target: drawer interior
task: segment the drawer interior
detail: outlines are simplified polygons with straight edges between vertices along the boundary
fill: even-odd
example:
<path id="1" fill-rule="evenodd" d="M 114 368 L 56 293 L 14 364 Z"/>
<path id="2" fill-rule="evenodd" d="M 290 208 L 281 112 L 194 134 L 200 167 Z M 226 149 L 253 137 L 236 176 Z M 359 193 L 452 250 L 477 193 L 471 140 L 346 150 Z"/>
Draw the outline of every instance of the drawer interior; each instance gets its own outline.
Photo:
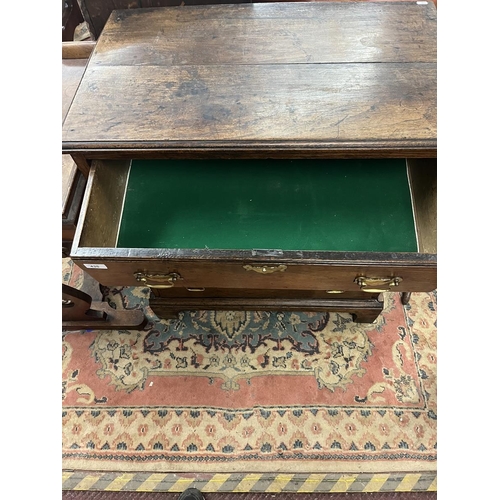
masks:
<path id="1" fill-rule="evenodd" d="M 429 187 L 429 169 L 421 165 L 412 165 L 404 159 L 389 159 L 271 160 L 146 160 L 94 162 L 95 169 L 85 222 L 80 240 L 80 247 L 217 249 L 279 249 L 284 251 L 423 252 L 435 253 L 435 195 Z"/>
<path id="2" fill-rule="evenodd" d="M 220 160 L 132 161 L 117 244 L 121 248 L 164 248 L 259 249 L 346 251 L 417 251 L 417 246 L 412 207 L 405 162 L 401 160 Z"/>

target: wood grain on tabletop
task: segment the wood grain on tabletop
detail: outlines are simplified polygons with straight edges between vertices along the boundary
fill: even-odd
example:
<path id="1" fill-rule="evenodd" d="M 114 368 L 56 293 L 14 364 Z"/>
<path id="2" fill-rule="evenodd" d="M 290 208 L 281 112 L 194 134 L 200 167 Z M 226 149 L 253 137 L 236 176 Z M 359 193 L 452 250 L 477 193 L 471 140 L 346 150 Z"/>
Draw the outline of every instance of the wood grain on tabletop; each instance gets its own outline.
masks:
<path id="1" fill-rule="evenodd" d="M 306 140 L 335 150 L 335 144 L 363 143 L 384 148 L 436 147 L 436 10 L 433 4 L 323 3 L 219 5 L 162 9 L 133 9 L 113 12 L 98 41 L 79 89 L 63 125 L 63 149 L 69 151 L 128 149 L 132 143 L 160 149 L 178 142 L 196 147 L 211 141 L 251 148 L 258 142 L 284 142 L 285 147 Z"/>
<path id="2" fill-rule="evenodd" d="M 122 9 L 133 9 L 139 8 L 162 7 L 188 5 L 226 4 L 255 3 L 265 3 L 268 1 L 277 1 L 275 0 L 214 0 L 77 0 L 82 11 L 84 19 L 88 22 L 92 32 L 98 38 L 109 16 L 113 10 Z M 398 2 L 402 1 L 415 2 L 415 0 L 338 0 L 336 1 L 381 2 Z M 290 2 L 301 1 L 306 2 L 310 0 L 284 0 Z M 331 0 L 312 0 L 313 1 L 333 1 Z M 437 7 L 437 0 L 433 2 Z"/>

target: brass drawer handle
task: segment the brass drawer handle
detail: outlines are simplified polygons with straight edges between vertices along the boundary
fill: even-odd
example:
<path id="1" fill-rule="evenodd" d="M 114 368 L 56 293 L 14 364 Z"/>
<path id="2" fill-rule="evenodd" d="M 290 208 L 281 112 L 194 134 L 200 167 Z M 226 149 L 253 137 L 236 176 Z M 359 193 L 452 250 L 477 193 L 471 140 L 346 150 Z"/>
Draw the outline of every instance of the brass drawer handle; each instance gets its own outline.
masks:
<path id="1" fill-rule="evenodd" d="M 183 278 L 177 273 L 173 272 L 167 274 L 163 274 L 157 273 L 151 274 L 140 272 L 136 272 L 134 275 L 137 281 L 143 285 L 151 288 L 164 289 L 173 287 L 176 281 Z M 161 283 L 156 283 L 158 281 Z"/>
<path id="2" fill-rule="evenodd" d="M 354 282 L 358 284 L 362 291 L 369 293 L 378 293 L 383 292 L 390 291 L 390 287 L 398 286 L 403 280 L 401 277 L 383 278 L 369 278 L 362 276 L 355 278 Z M 379 288 L 381 287 L 387 287 L 385 288 Z"/>
<path id="3" fill-rule="evenodd" d="M 253 271 L 262 274 L 270 274 L 279 271 L 279 272 L 283 272 L 287 269 L 287 265 L 268 266 L 270 265 L 258 265 L 254 266 L 250 265 L 246 265 L 242 267 L 248 271 Z"/>

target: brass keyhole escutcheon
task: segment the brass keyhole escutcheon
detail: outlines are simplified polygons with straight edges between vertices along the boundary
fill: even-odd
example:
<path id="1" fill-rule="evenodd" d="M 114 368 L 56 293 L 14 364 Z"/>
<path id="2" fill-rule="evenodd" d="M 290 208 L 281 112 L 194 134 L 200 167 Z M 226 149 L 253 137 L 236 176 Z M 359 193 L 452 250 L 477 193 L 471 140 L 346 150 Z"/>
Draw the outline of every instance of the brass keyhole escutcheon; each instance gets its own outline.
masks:
<path id="1" fill-rule="evenodd" d="M 167 274 L 157 273 L 153 273 L 135 272 L 134 275 L 137 281 L 141 283 L 141 284 L 150 288 L 163 289 L 171 288 L 175 285 L 175 281 L 183 279 L 177 272 L 172 272 Z"/>
<path id="2" fill-rule="evenodd" d="M 246 265 L 242 267 L 248 271 L 253 271 L 262 274 L 270 274 L 276 272 L 283 272 L 287 269 L 287 265 Z"/>
<path id="3" fill-rule="evenodd" d="M 389 291 L 391 291 L 391 287 L 397 286 L 404 280 L 400 277 L 391 277 L 387 278 L 369 277 L 359 276 L 354 279 L 354 282 L 358 284 L 362 291 L 369 293 L 379 293 Z"/>

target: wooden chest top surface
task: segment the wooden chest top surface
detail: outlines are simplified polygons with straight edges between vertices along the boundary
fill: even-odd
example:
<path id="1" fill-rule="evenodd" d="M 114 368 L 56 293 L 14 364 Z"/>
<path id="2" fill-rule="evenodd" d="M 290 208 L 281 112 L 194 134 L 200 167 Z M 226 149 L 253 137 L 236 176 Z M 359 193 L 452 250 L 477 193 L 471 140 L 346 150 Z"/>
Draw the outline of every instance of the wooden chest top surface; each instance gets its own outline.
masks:
<path id="1" fill-rule="evenodd" d="M 63 125 L 63 152 L 85 154 L 88 158 L 171 157 L 180 154 L 196 157 L 233 155 L 245 157 L 286 155 L 336 157 L 436 156 L 436 10 L 434 4 L 400 3 L 329 3 L 299 3 L 216 5 L 114 11 L 101 34 Z"/>

